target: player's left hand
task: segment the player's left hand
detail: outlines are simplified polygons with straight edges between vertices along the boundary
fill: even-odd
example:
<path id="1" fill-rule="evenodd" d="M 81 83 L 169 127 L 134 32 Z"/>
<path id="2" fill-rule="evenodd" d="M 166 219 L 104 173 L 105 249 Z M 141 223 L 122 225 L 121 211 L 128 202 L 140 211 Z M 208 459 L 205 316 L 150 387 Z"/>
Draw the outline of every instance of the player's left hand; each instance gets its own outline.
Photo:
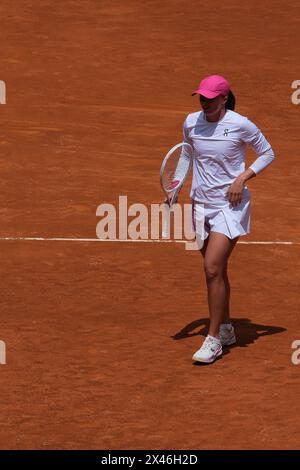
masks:
<path id="1" fill-rule="evenodd" d="M 231 185 L 228 190 L 227 195 L 227 197 L 229 201 L 233 206 L 234 207 L 238 205 L 238 204 L 242 202 L 242 194 L 244 186 L 243 182 L 239 179 L 237 178 Z"/>

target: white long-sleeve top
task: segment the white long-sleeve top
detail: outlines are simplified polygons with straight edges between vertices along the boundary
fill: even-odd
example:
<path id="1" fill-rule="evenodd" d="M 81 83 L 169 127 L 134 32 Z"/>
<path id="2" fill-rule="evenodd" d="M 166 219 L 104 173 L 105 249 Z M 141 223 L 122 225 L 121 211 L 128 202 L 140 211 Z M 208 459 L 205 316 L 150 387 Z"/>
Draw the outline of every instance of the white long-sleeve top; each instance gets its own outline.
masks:
<path id="1" fill-rule="evenodd" d="M 262 171 L 272 162 L 275 157 L 271 146 L 257 126 L 246 117 L 228 109 L 223 118 L 216 122 L 206 121 L 204 112 L 200 111 L 188 115 L 183 125 L 183 141 L 192 145 L 194 151 L 193 160 L 193 178 L 190 196 L 197 201 L 204 202 L 225 201 L 228 188 L 237 177 L 245 171 L 246 144 L 250 144 L 259 157 L 249 166 L 256 174 Z M 183 153 L 182 158 L 186 158 Z"/>

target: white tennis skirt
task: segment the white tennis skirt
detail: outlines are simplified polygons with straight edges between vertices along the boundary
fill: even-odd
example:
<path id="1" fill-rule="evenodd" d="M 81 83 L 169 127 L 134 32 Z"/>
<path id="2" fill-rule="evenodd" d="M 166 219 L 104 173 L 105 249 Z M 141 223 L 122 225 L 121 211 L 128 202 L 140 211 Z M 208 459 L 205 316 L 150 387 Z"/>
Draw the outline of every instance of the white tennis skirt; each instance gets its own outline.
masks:
<path id="1" fill-rule="evenodd" d="M 193 231 L 197 233 L 200 231 L 196 228 L 201 226 L 201 238 L 206 239 L 211 231 L 222 233 L 231 239 L 241 236 L 246 235 L 250 233 L 251 205 L 251 194 L 247 187 L 243 189 L 243 198 L 241 203 L 234 207 L 228 202 L 201 203 L 194 200 L 192 202 L 192 223 Z M 198 223 L 201 219 L 205 223 Z"/>

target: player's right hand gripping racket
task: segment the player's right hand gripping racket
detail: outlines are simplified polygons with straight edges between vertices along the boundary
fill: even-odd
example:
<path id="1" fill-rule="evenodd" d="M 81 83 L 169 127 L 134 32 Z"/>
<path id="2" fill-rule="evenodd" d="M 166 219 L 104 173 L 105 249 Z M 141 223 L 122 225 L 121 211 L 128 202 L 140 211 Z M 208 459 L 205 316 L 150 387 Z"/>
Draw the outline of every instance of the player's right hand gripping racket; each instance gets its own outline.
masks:
<path id="1" fill-rule="evenodd" d="M 170 149 L 170 150 L 166 155 L 162 163 L 160 171 L 160 180 L 161 186 L 166 196 L 166 205 L 167 213 L 163 220 L 163 225 L 162 234 L 163 238 L 170 238 L 170 214 L 172 210 L 172 205 L 177 202 L 178 195 L 188 175 L 192 165 L 193 157 L 193 147 L 187 143 L 179 143 Z"/>

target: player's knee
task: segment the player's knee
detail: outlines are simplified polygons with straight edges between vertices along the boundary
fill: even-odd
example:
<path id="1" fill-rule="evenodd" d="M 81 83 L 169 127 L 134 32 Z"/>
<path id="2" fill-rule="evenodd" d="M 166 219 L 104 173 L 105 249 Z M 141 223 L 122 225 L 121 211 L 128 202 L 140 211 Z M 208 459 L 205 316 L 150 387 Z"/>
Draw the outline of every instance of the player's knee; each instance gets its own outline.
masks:
<path id="1" fill-rule="evenodd" d="M 219 266 L 213 263 L 209 263 L 208 262 L 204 263 L 204 268 L 206 279 L 209 283 L 210 282 L 219 277 L 222 277 L 223 275 L 223 270 L 222 266 Z"/>

